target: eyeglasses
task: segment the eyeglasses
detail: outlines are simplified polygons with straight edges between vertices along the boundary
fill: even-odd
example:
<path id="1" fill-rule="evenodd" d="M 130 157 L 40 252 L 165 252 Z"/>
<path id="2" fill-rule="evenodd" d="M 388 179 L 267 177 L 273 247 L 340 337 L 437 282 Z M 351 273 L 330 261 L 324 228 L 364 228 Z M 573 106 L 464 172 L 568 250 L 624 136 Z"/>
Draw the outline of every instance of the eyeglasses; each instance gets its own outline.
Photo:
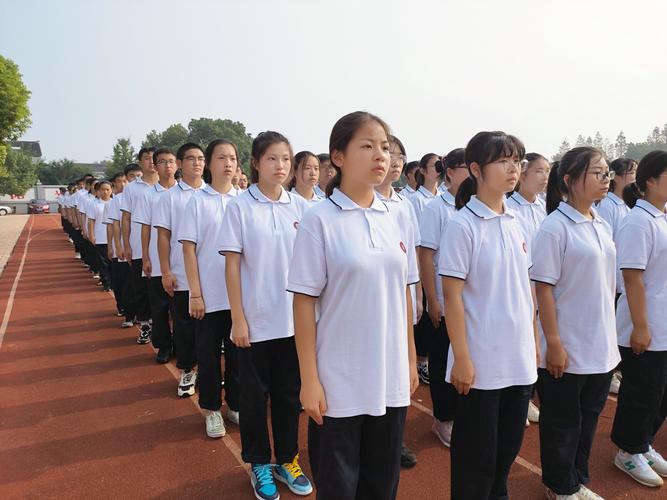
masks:
<path id="1" fill-rule="evenodd" d="M 469 168 L 466 166 L 468 165 L 462 164 L 454 166 L 448 167 L 446 168 L 449 170 L 465 169 Z"/>
<path id="2" fill-rule="evenodd" d="M 501 159 L 491 162 L 502 166 L 505 171 L 509 171 L 511 167 L 512 168 L 521 170 L 526 160 L 516 160 L 508 158 L 503 158 L 505 159 Z"/>
<path id="3" fill-rule="evenodd" d="M 203 156 L 193 157 L 195 156 L 186 156 L 185 158 L 184 156 L 184 161 L 192 163 L 205 163 L 205 157 Z"/>
<path id="4" fill-rule="evenodd" d="M 400 154 L 398 155 L 394 154 L 390 154 L 390 159 L 393 161 L 402 161 L 404 164 L 407 160 L 407 159 L 405 155 Z"/>
<path id="5" fill-rule="evenodd" d="M 177 162 L 173 159 L 165 160 L 167 159 L 160 159 L 162 160 L 158 160 L 156 164 L 160 166 L 167 165 L 175 165 L 176 163 Z"/>
<path id="6" fill-rule="evenodd" d="M 598 171 L 596 172 L 588 172 L 587 174 L 591 175 L 595 175 L 596 179 L 600 182 L 608 182 L 614 179 L 616 175 L 616 171 Z"/>

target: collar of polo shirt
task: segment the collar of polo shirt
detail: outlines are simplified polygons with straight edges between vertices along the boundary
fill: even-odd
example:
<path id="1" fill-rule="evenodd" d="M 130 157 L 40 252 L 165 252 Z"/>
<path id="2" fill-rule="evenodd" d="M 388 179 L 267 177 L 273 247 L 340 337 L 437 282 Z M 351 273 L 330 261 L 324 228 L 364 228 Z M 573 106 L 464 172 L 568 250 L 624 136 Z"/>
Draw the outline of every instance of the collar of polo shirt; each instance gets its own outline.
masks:
<path id="1" fill-rule="evenodd" d="M 652 204 L 642 199 L 638 199 L 635 206 L 645 211 L 655 218 L 662 217 L 667 217 L 666 213 L 660 210 Z"/>
<path id="2" fill-rule="evenodd" d="M 418 192 L 424 196 L 428 198 L 432 198 L 436 196 L 423 186 L 418 187 L 420 188 L 416 191 Z"/>
<path id="3" fill-rule="evenodd" d="M 469 210 L 475 215 L 480 218 L 487 219 L 492 219 L 496 217 L 508 216 L 514 218 L 515 216 L 513 211 L 508 208 L 504 200 L 503 201 L 503 213 L 501 214 L 495 212 L 485 204 L 478 199 L 474 194 L 470 200 L 465 206 Z"/>
<path id="4" fill-rule="evenodd" d="M 573 207 L 566 202 L 561 200 L 557 209 L 560 212 L 573 222 L 578 223 L 592 222 L 587 218 Z M 593 217 L 592 221 L 598 222 L 602 221 L 597 212 L 592 206 L 591 208 L 591 213 Z"/>
<path id="5" fill-rule="evenodd" d="M 227 193 L 222 194 L 215 190 L 210 184 L 206 184 L 205 186 L 201 188 L 201 191 L 205 192 L 208 194 L 216 196 L 236 196 L 238 195 L 238 191 L 232 187 Z"/>
<path id="6" fill-rule="evenodd" d="M 617 205 L 624 205 L 625 203 L 623 200 L 614 193 L 610 191 L 609 191 L 607 195 L 607 198 Z"/>
<path id="7" fill-rule="evenodd" d="M 388 198 L 384 198 L 380 193 L 376 191 L 375 193 L 377 198 L 384 202 L 388 201 L 397 203 L 403 201 L 404 199 L 400 194 L 396 192 L 392 186 L 390 186 L 390 195 Z"/>
<path id="8" fill-rule="evenodd" d="M 332 194 L 328 199 L 341 210 L 349 210 L 364 209 L 348 197 L 341 191 L 337 188 L 335 188 Z M 388 212 L 388 207 L 378 196 L 374 196 L 372 203 L 369 209 L 381 212 Z"/>
<path id="9" fill-rule="evenodd" d="M 452 206 L 455 206 L 455 197 L 446 189 L 440 196 L 444 202 Z"/>
<path id="10" fill-rule="evenodd" d="M 281 187 L 281 194 L 280 198 L 276 201 L 271 200 L 264 195 L 259 188 L 257 184 L 252 184 L 246 191 L 257 201 L 264 203 L 276 203 L 287 204 L 291 203 L 291 196 L 285 189 Z"/>
<path id="11" fill-rule="evenodd" d="M 540 201 L 539 197 L 536 197 L 535 201 L 531 203 L 527 200 L 517 191 L 515 191 L 510 197 L 520 205 L 524 206 L 539 205 L 540 205 Z"/>
<path id="12" fill-rule="evenodd" d="M 193 190 L 196 189 L 186 183 L 182 180 L 179 180 L 177 184 L 181 189 L 185 191 L 189 190 Z M 202 184 L 199 189 L 202 189 L 206 187 L 206 182 L 205 184 L 202 180 Z"/>

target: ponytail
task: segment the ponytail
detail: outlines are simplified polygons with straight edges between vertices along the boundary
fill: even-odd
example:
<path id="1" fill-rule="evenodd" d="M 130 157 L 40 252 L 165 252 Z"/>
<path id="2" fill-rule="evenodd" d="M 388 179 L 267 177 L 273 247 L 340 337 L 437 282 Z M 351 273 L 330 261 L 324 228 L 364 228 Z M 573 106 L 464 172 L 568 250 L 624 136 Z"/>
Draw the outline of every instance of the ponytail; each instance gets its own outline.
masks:
<path id="1" fill-rule="evenodd" d="M 290 191 L 296 187 L 296 174 L 294 174 L 288 184 L 286 188 L 287 191 Z"/>
<path id="2" fill-rule="evenodd" d="M 644 193 L 640 189 L 636 182 L 634 182 L 625 186 L 622 194 L 623 200 L 629 208 L 634 208 L 638 200 L 644 198 Z"/>
<path id="3" fill-rule="evenodd" d="M 559 161 L 554 162 L 550 171 L 546 192 L 546 208 L 547 214 L 549 214 L 556 210 L 560 202 L 563 201 L 563 194 L 558 185 L 559 181 L 558 177 Z"/>
<path id="4" fill-rule="evenodd" d="M 419 190 L 420 187 L 423 186 L 424 182 L 425 182 L 425 178 L 420 168 L 416 168 L 418 169 L 415 172 L 414 176 L 416 183 L 416 185 L 415 190 Z"/>
<path id="5" fill-rule="evenodd" d="M 334 164 L 333 159 L 331 161 L 331 165 L 334 169 L 336 173 L 334 177 L 331 179 L 327 185 L 325 193 L 328 199 L 332 194 L 334 189 L 339 188 L 341 183 L 342 173 L 340 167 Z"/>
<path id="6" fill-rule="evenodd" d="M 470 200 L 472 196 L 477 193 L 477 182 L 474 176 L 471 175 L 461 183 L 455 197 L 455 206 L 458 211 L 465 206 Z"/>

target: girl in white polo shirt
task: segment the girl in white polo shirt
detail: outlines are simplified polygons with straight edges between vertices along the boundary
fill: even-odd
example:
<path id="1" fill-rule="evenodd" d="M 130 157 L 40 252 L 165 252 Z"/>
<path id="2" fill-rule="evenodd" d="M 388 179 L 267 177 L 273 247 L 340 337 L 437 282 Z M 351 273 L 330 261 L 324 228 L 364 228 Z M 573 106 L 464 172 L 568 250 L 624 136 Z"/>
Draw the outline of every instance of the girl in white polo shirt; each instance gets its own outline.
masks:
<path id="1" fill-rule="evenodd" d="M 206 433 L 209 437 L 218 438 L 226 435 L 221 409 L 222 404 L 221 391 L 222 376 L 221 367 L 221 349 L 224 342 L 225 364 L 225 395 L 228 408 L 227 418 L 235 424 L 239 422 L 238 381 L 238 368 L 236 350 L 230 338 L 232 322 L 229 301 L 225 284 L 225 260 L 219 254 L 222 221 L 228 204 L 240 193 L 233 186 L 231 181 L 238 164 L 238 152 L 235 144 L 223 139 L 210 142 L 205 152 L 206 166 L 204 173 L 205 187 L 193 195 L 186 207 L 184 217 L 188 222 L 180 227 L 179 240 L 183 246 L 183 255 L 190 293 L 189 308 L 190 316 L 197 320 L 195 324 L 199 390 L 199 405 L 205 412 Z"/>
<path id="2" fill-rule="evenodd" d="M 636 172 L 636 182 L 625 188 L 624 199 L 631 210 L 616 234 L 617 259 L 624 278 L 624 289 L 620 298 L 616 315 L 619 348 L 623 362 L 623 382 L 619 394 L 611 436 L 612 441 L 620 448 L 615 458 L 615 465 L 641 483 L 650 486 L 660 486 L 664 483 L 660 476 L 667 477 L 667 462 L 652 446 L 655 436 L 667 417 L 667 289 L 665 285 L 665 271 L 667 267 L 667 216 L 665 212 L 667 201 L 667 151 L 654 151 L 643 157 Z"/>
<path id="3" fill-rule="evenodd" d="M 418 282 L 413 223 L 406 212 L 374 195 L 374 187 L 382 182 L 389 167 L 389 129 L 382 120 L 366 112 L 354 112 L 343 117 L 334 125 L 330 138 L 330 155 L 337 174 L 328 188 L 328 199 L 309 211 L 300 226 L 290 267 L 288 289 L 294 292 L 294 315 L 302 383 L 301 401 L 309 417 L 309 456 L 320 500 L 391 499 L 396 497 L 399 477 L 401 444 L 405 417 L 411 394 L 418 384 L 412 335 L 412 310 L 409 284 Z"/>
<path id="4" fill-rule="evenodd" d="M 292 316 L 292 296 L 287 291 L 287 271 L 299 223 L 308 205 L 304 199 L 288 192 L 281 187 L 289 173 L 292 162 L 292 151 L 288 140 L 278 132 L 267 131 L 259 134 L 253 141 L 251 151 L 252 185 L 228 205 L 222 225 L 219 249 L 226 259 L 225 277 L 232 318 L 232 340 L 237 347 L 240 373 L 240 425 L 243 460 L 251 464 L 251 481 L 256 497 L 260 499 L 275 499 L 279 496 L 273 476 L 286 484 L 293 493 L 305 495 L 312 491 L 312 486 L 300 468 L 298 458 L 299 397 L 300 383 Z M 267 424 L 267 400 L 271 399 L 271 415 L 274 445 L 277 466 L 271 466 L 271 449 Z"/>
<path id="5" fill-rule="evenodd" d="M 97 253 L 99 273 L 104 292 L 105 291 L 110 291 L 111 285 L 110 262 L 108 258 L 106 225 L 104 225 L 104 212 L 105 206 L 109 203 L 112 196 L 112 187 L 110 182 L 105 180 L 97 183 L 96 187 L 97 197 L 91 201 L 88 211 L 88 232 L 90 242 L 95 246 Z"/>
<path id="6" fill-rule="evenodd" d="M 465 161 L 472 176 L 462 182 L 456 197 L 458 212 L 449 220 L 440 242 L 439 268 L 444 294 L 445 319 L 451 343 L 448 355 L 446 378 L 460 394 L 452 435 L 452 499 L 507 498 L 507 478 L 522 441 L 529 398 L 536 378 L 536 349 L 534 333 L 534 310 L 528 273 L 529 265 L 527 245 L 513 212 L 506 205 L 505 193 L 512 190 L 520 175 L 520 164 L 525 152 L 520 139 L 502 132 L 480 132 L 469 141 L 465 150 Z"/>
<path id="7" fill-rule="evenodd" d="M 540 340 L 542 357 L 537 385 L 540 402 L 540 440 L 542 476 L 549 498 L 600 498 L 584 486 L 589 481 L 588 460 L 599 415 L 606 401 L 611 379 L 611 372 L 620 360 L 616 339 L 614 308 L 615 282 L 615 250 L 609 224 L 597 215 L 593 203 L 604 197 L 613 174 L 609 170 L 602 152 L 592 147 L 577 147 L 567 152 L 551 171 L 547 191 L 547 215 L 534 240 L 530 275 L 535 284 L 539 313 Z"/>
<path id="8" fill-rule="evenodd" d="M 449 220 L 456 213 L 455 202 L 455 195 L 460 185 L 469 175 L 468 169 L 465 163 L 465 149 L 459 148 L 448 153 L 436 166 L 444 175 L 449 188 L 432 200 L 424 209 L 420 223 L 420 232 L 421 236 L 419 255 L 421 280 L 426 298 L 428 318 L 432 325 L 428 361 L 430 380 L 429 386 L 433 405 L 433 422 L 432 431 L 444 446 L 451 447 L 451 432 L 456 410 L 457 393 L 453 386 L 445 381 L 447 358 L 450 343 L 444 319 L 444 302 L 441 278 L 436 274 L 442 236 Z M 448 251 L 446 246 L 442 251 Z"/>
<path id="9" fill-rule="evenodd" d="M 315 154 L 308 151 L 301 151 L 294 156 L 294 174 L 288 185 L 288 191 L 304 198 L 311 206 L 323 200 L 323 198 L 317 195 L 314 189 L 317 184 L 319 177 L 319 159 Z"/>
<path id="10" fill-rule="evenodd" d="M 608 195 L 599 202 L 596 207 L 599 216 L 608 222 L 612 229 L 612 234 L 615 238 L 616 233 L 620 228 L 624 218 L 629 213 L 630 209 L 623 199 L 623 194 L 625 187 L 634 183 L 637 171 L 637 162 L 628 158 L 618 158 L 609 165 L 610 170 L 615 171 L 615 177 L 610 181 Z"/>

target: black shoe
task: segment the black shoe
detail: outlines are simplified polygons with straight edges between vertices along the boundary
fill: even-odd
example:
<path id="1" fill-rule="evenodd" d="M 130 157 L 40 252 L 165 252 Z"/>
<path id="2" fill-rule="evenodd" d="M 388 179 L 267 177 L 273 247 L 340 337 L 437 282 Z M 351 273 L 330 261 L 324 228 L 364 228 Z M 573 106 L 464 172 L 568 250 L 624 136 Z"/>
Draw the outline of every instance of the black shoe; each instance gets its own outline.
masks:
<path id="1" fill-rule="evenodd" d="M 168 347 L 164 347 L 159 349 L 156 358 L 156 363 L 161 364 L 165 364 L 169 362 L 171 355 L 171 349 Z"/>
<path id="2" fill-rule="evenodd" d="M 402 445 L 401 450 L 401 467 L 406 468 L 410 468 L 414 467 L 417 463 L 416 454 L 415 456 L 414 452 L 404 445 Z"/>

